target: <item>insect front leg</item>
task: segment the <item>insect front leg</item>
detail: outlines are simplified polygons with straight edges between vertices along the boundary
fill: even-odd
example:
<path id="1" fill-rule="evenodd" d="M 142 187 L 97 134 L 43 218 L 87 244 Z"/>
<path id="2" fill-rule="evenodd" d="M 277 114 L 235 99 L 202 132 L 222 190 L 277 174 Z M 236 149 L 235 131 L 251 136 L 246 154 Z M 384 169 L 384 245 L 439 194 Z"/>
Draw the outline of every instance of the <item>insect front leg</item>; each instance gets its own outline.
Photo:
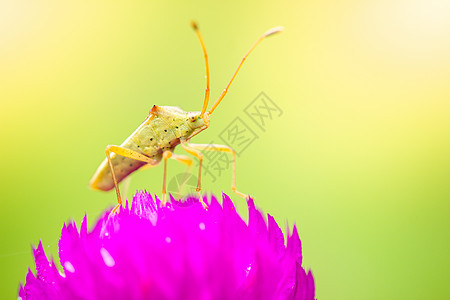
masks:
<path id="1" fill-rule="evenodd" d="M 236 154 L 234 150 L 230 147 L 225 145 L 213 144 L 193 144 L 186 142 L 185 147 L 189 147 L 191 149 L 201 150 L 208 151 L 214 151 L 231 153 L 232 155 L 232 168 L 233 166 L 232 175 L 232 191 L 238 195 L 248 201 L 249 197 L 249 196 L 237 190 L 236 185 Z M 200 166 L 201 168 L 201 164 L 200 162 Z"/>
<path id="2" fill-rule="evenodd" d="M 186 175 L 193 163 L 192 159 L 190 157 L 183 155 L 179 155 L 175 154 L 170 151 L 164 151 L 163 153 L 164 165 L 163 185 L 162 196 L 162 205 L 166 205 L 166 196 L 167 192 L 166 187 L 167 167 L 167 160 L 170 158 L 175 160 L 186 165 L 187 165 L 187 169 L 185 172 Z"/>
<path id="3" fill-rule="evenodd" d="M 185 184 L 189 174 L 190 174 L 190 170 L 192 166 L 193 162 L 193 161 L 190 157 L 185 155 L 181 155 L 173 154 L 172 158 L 186 165 L 187 167 L 183 175 L 183 177 L 181 181 L 178 186 L 178 190 L 177 191 L 178 195 L 181 195 L 181 192 Z"/>
<path id="4" fill-rule="evenodd" d="M 182 140 L 180 144 L 183 149 L 187 152 L 199 159 L 199 166 L 198 181 L 196 191 L 199 197 L 199 200 L 201 203 L 205 208 L 206 210 L 207 206 L 205 202 L 204 203 L 202 196 L 200 192 L 201 188 L 201 171 L 203 159 L 203 154 L 194 147 L 192 147 L 196 145 L 195 144 L 191 144 L 184 140 Z"/>
<path id="5" fill-rule="evenodd" d="M 116 153 L 115 154 L 136 160 L 145 162 L 153 165 L 158 163 L 156 161 L 144 155 L 137 152 L 120 146 L 112 145 L 108 145 L 105 150 L 106 155 L 109 165 L 113 179 L 118 201 L 118 203 L 111 213 L 113 213 L 122 205 L 122 201 L 119 188 L 114 169 L 111 159 L 110 152 Z"/>

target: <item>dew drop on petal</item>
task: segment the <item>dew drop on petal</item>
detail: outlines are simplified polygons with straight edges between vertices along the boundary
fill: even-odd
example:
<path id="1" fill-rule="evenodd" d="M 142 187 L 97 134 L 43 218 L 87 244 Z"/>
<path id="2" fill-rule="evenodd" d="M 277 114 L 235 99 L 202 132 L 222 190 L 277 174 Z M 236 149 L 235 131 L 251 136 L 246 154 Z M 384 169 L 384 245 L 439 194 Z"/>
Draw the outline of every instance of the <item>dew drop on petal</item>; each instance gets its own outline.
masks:
<path id="1" fill-rule="evenodd" d="M 106 249 L 102 247 L 100 250 L 101 255 L 107 267 L 113 267 L 115 264 L 115 262 L 113 258 L 110 254 Z"/>
<path id="2" fill-rule="evenodd" d="M 171 243 L 171 238 L 170 237 L 166 237 L 165 240 L 166 243 Z"/>
<path id="3" fill-rule="evenodd" d="M 200 230 L 205 230 L 205 225 L 202 221 L 199 225 Z"/>
<path id="4" fill-rule="evenodd" d="M 252 267 L 250 263 L 246 269 L 246 275 L 247 277 L 250 272 Z"/>
<path id="5" fill-rule="evenodd" d="M 67 260 L 64 264 L 64 266 L 65 270 L 66 270 L 71 273 L 74 273 L 75 271 L 74 266 L 68 261 Z"/>

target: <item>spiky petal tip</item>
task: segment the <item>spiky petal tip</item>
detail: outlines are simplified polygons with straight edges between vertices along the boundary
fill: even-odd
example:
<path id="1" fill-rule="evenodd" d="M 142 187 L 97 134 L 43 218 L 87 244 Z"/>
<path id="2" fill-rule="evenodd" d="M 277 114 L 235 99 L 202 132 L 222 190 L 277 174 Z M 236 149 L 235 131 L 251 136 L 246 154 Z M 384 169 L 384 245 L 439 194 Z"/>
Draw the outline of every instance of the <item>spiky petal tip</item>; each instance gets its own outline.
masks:
<path id="1" fill-rule="evenodd" d="M 25 285 L 19 287 L 19 299 L 220 299 L 315 299 L 315 286 L 311 271 L 306 272 L 302 267 L 301 243 L 295 226 L 285 245 L 283 233 L 273 217 L 267 215 L 267 222 L 252 200 L 248 201 L 249 219 L 248 224 L 240 217 L 228 196 L 224 194 L 222 206 L 212 195 L 208 210 L 204 209 L 195 197 L 185 202 L 173 201 L 164 207 L 147 192 L 136 192 L 130 208 L 126 207 L 117 214 L 109 216 L 109 211 L 105 213 L 88 233 L 86 215 L 79 230 L 73 221 L 63 226 L 59 246 L 59 255 L 63 271 L 59 272 L 54 263 L 46 257 L 41 242 L 35 250 L 36 274 L 28 272 Z"/>

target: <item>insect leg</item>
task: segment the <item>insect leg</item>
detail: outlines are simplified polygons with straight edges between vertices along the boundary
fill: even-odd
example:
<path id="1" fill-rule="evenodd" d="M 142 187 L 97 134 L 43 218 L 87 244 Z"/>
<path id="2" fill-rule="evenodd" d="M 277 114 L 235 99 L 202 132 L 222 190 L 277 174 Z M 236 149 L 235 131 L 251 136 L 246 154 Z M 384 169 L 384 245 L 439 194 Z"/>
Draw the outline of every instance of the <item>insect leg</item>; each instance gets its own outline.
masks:
<path id="1" fill-rule="evenodd" d="M 188 176 L 190 172 L 191 166 L 192 168 L 193 161 L 190 157 L 182 155 L 177 155 L 177 157 L 171 157 L 182 163 L 186 165 L 187 167 L 183 175 L 183 177 L 181 183 L 178 187 L 178 195 L 181 195 L 181 192 L 186 182 Z"/>
<path id="2" fill-rule="evenodd" d="M 172 152 L 170 151 L 164 151 L 162 156 L 164 161 L 164 168 L 163 179 L 162 198 L 162 205 L 165 206 L 166 202 L 166 186 L 167 168 L 167 160 L 172 156 Z"/>
<path id="3" fill-rule="evenodd" d="M 196 191 L 199 197 L 199 200 L 201 203 L 205 208 L 206 210 L 207 206 L 205 202 L 204 203 L 202 196 L 200 192 L 201 188 L 201 171 L 203 159 L 203 154 L 192 146 L 193 145 L 186 142 L 187 141 L 182 141 L 180 144 L 183 149 L 187 152 L 199 159 L 199 166 L 198 181 Z"/>
<path id="4" fill-rule="evenodd" d="M 193 163 L 193 161 L 189 156 L 173 154 L 173 152 L 171 158 L 181 163 L 186 165 L 187 167 L 183 175 L 183 177 L 181 183 L 178 187 L 178 193 L 180 196 L 181 192 L 181 191 L 184 185 L 188 175 Z"/>
<path id="5" fill-rule="evenodd" d="M 126 157 L 140 161 L 146 162 L 149 164 L 156 164 L 156 161 L 144 155 L 137 152 L 120 146 L 112 145 L 108 145 L 105 150 L 106 156 L 108 160 L 109 165 L 113 179 L 116 192 L 118 201 L 118 203 L 112 211 L 112 213 L 116 211 L 122 205 L 122 201 L 114 169 L 110 156 L 110 152 Z"/>
<path id="6" fill-rule="evenodd" d="M 248 200 L 248 196 L 241 192 L 237 190 L 236 185 L 236 154 L 234 150 L 230 147 L 225 145 L 213 144 L 194 144 L 186 143 L 186 145 L 192 149 L 208 151 L 214 151 L 231 153 L 232 155 L 232 164 L 233 168 L 232 179 L 232 191 L 238 195 L 246 200 Z"/>
<path id="7" fill-rule="evenodd" d="M 191 166 L 193 162 L 191 158 L 188 157 L 183 155 L 179 155 L 175 154 L 170 151 L 165 151 L 163 152 L 164 166 L 163 184 L 162 197 L 162 205 L 165 205 L 166 201 L 166 196 L 167 192 L 166 187 L 167 167 L 167 161 L 170 157 L 171 158 L 180 162 L 186 165 L 187 165 L 187 169 L 185 173 L 187 173 Z"/>
<path id="8" fill-rule="evenodd" d="M 150 164 L 146 164 L 142 166 L 139 170 L 145 170 L 153 168 L 157 166 L 159 164 L 153 163 L 155 164 L 148 163 Z"/>

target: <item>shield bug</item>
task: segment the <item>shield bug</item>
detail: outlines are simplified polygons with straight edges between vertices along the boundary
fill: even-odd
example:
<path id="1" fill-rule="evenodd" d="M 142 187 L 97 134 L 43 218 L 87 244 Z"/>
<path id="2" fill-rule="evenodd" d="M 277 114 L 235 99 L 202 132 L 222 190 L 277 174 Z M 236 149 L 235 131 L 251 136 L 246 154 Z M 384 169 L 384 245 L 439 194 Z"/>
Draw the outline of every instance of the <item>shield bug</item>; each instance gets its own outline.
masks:
<path id="1" fill-rule="evenodd" d="M 230 86 L 247 57 L 261 41 L 270 36 L 283 30 L 283 27 L 275 27 L 267 31 L 259 37 L 244 56 L 227 85 L 208 112 L 207 109 L 210 92 L 210 81 L 208 57 L 203 39 L 196 23 L 192 22 L 192 26 L 200 42 L 204 55 L 206 70 L 206 90 L 202 110 L 198 112 L 185 112 L 180 107 L 164 106 L 153 106 L 149 114 L 142 124 L 119 146 L 115 145 L 108 145 L 105 150 L 106 158 L 100 165 L 90 181 L 90 186 L 94 189 L 106 191 L 111 190 L 114 186 L 117 196 L 118 203 L 112 212 L 117 210 L 122 204 L 118 183 L 134 172 L 139 169 L 155 167 L 163 160 L 164 166 L 162 196 L 163 206 L 166 201 L 166 195 L 167 159 L 172 158 L 190 167 L 194 161 L 188 156 L 173 153 L 174 148 L 179 145 L 188 153 L 199 159 L 198 179 L 196 189 L 200 202 L 206 207 L 201 195 L 201 173 L 203 158 L 201 151 L 213 151 L 226 152 L 232 155 L 232 191 L 245 199 L 246 195 L 238 191 L 236 187 L 236 154 L 234 150 L 226 145 L 194 144 L 190 142 L 193 137 L 209 127 L 211 115 L 225 96 Z"/>

